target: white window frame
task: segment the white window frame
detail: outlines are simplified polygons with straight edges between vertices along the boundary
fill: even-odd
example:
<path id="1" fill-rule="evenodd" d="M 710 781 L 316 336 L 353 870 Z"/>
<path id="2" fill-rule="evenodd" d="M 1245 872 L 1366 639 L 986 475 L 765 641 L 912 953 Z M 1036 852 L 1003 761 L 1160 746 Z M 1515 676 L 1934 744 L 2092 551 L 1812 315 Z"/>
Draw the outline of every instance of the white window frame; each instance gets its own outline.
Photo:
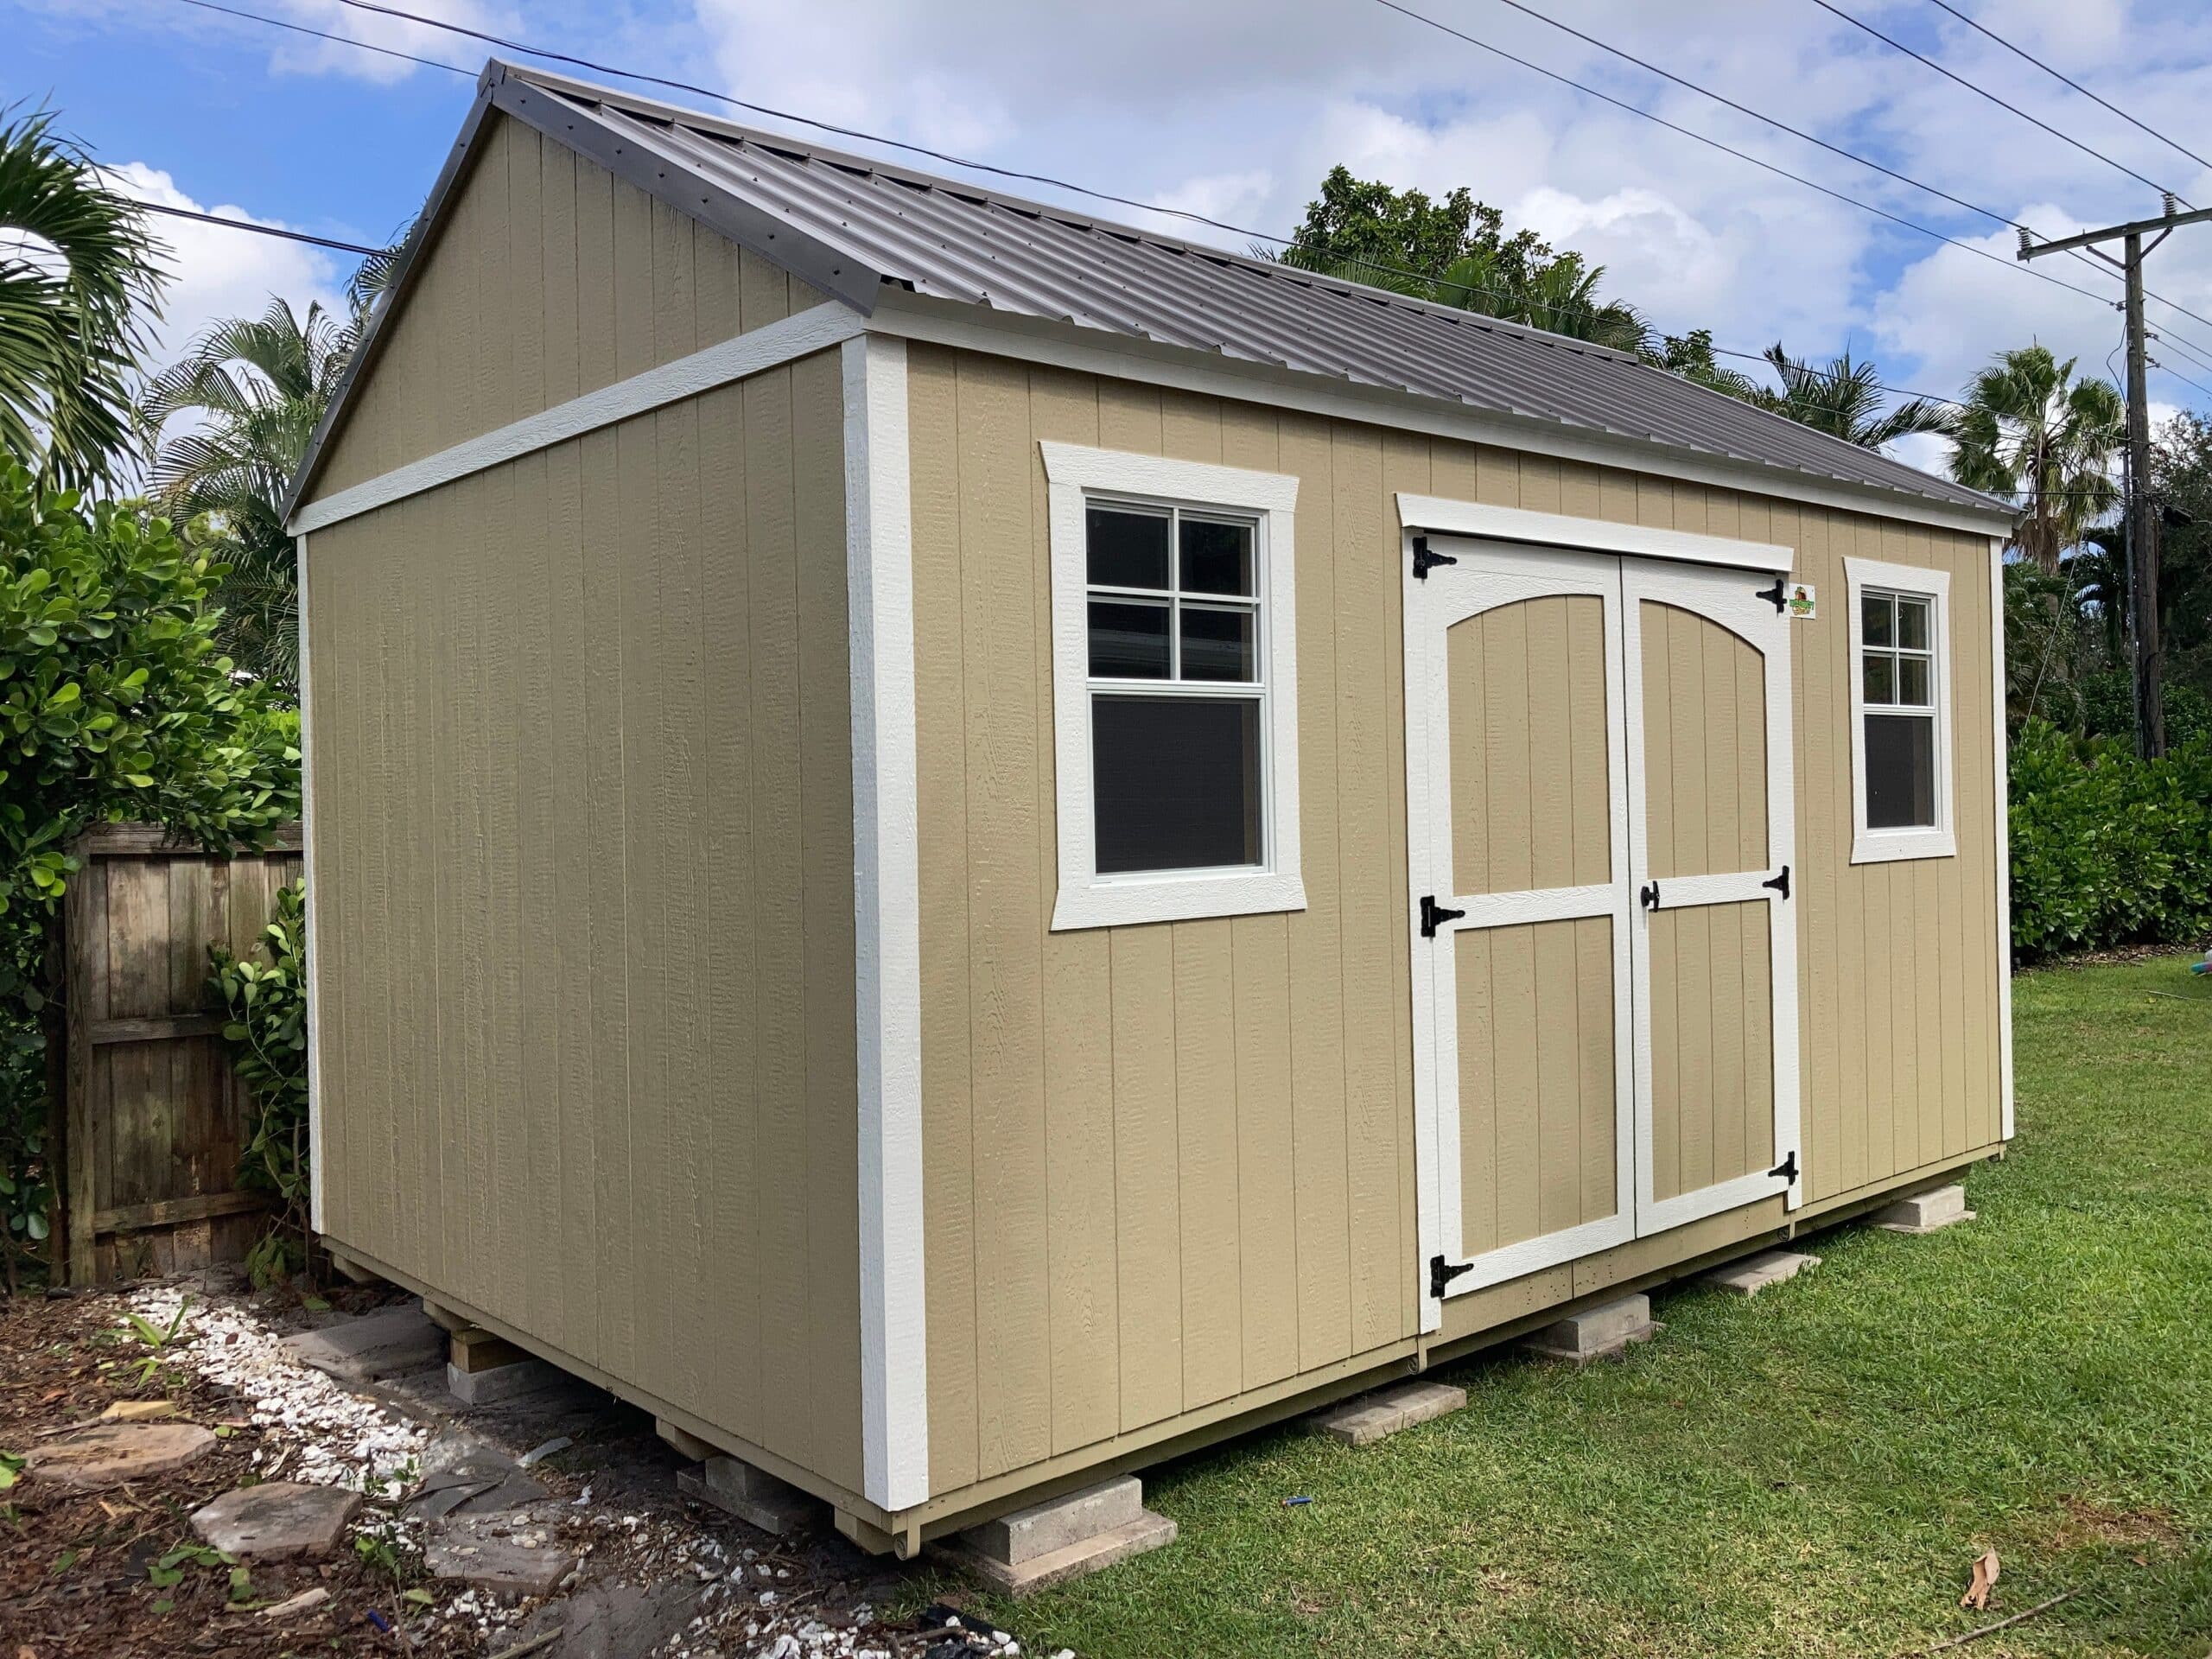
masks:
<path id="1" fill-rule="evenodd" d="M 1953 660 L 1948 571 L 1847 557 L 1853 836 L 1852 864 L 1955 856 L 1953 744 Z M 1869 827 L 1866 764 L 1862 595 L 1869 588 L 1930 601 L 1930 667 L 1934 731 L 1935 826 L 1877 830 Z"/>
<path id="2" fill-rule="evenodd" d="M 1047 484 L 1053 627 L 1053 693 L 1058 868 L 1053 931 L 1301 910 L 1306 906 L 1300 863 L 1294 533 L 1298 480 L 1291 476 L 1040 441 Z M 1093 499 L 1248 518 L 1255 522 L 1255 570 L 1259 610 L 1262 859 L 1257 867 L 1101 874 L 1096 868 L 1089 662 L 1087 508 Z M 1239 690 L 1225 683 L 1210 688 L 1216 694 Z"/>

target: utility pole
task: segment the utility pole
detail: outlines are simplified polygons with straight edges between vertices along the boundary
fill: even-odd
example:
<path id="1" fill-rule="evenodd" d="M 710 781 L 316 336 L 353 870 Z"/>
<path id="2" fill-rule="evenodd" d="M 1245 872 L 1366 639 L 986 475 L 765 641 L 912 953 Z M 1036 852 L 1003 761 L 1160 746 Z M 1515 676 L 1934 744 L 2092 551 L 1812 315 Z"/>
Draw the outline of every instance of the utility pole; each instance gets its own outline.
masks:
<path id="1" fill-rule="evenodd" d="M 2158 518 L 2152 489 L 2147 397 L 2147 342 L 2144 311 L 2142 260 L 2179 226 L 2212 220 L 2212 210 L 2178 211 L 2181 204 L 2166 192 L 2164 215 L 2050 241 L 2037 241 L 2024 226 L 2019 232 L 2021 261 L 2082 247 L 2123 272 L 2127 372 L 2126 409 L 2128 486 L 2125 511 L 2129 581 L 2136 747 L 2139 756 L 2151 759 L 2165 753 L 2158 592 Z M 2115 259 L 2097 245 L 2118 239 L 2123 245 L 2122 257 Z M 2144 236 L 2153 231 L 2158 236 L 2145 246 Z"/>

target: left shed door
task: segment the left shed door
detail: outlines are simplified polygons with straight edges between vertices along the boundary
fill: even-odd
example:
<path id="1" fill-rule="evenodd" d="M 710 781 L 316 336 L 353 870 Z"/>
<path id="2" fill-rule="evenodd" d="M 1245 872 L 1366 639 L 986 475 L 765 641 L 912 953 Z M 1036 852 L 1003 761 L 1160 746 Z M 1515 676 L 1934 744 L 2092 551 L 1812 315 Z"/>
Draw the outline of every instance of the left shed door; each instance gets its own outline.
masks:
<path id="1" fill-rule="evenodd" d="M 1455 543 L 1454 563 L 1407 581 L 1409 818 L 1415 931 L 1417 1087 L 1431 1103 L 1421 1259 L 1448 1264 L 1453 1291 L 1502 1281 L 1628 1240 L 1635 1232 L 1630 863 L 1620 567 L 1614 557 Z"/>

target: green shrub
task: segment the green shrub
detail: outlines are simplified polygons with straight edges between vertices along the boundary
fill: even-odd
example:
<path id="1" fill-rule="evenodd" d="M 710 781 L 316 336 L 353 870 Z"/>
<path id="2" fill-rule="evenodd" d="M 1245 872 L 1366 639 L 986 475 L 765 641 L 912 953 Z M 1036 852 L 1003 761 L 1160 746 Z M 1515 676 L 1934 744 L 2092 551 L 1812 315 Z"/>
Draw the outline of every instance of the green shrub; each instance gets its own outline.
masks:
<path id="1" fill-rule="evenodd" d="M 2043 721 L 2031 721 L 2012 744 L 2010 760 L 2012 926 L 2015 952 L 2024 959 L 2133 944 L 2200 942 L 2212 928 L 2212 740 L 2198 739 L 2158 761 L 2140 761 L 2114 741 L 2076 742 Z"/>
<path id="2" fill-rule="evenodd" d="M 259 1284 L 287 1275 L 308 1260 L 309 1177 L 305 895 L 304 881 L 296 881 L 279 892 L 274 914 L 257 946 L 265 963 L 239 957 L 221 944 L 210 944 L 211 988 L 228 1017 L 224 1033 L 235 1072 L 252 1099 L 240 1161 L 241 1185 L 274 1194 L 281 1207 L 277 1224 L 249 1256 L 248 1268 Z"/>

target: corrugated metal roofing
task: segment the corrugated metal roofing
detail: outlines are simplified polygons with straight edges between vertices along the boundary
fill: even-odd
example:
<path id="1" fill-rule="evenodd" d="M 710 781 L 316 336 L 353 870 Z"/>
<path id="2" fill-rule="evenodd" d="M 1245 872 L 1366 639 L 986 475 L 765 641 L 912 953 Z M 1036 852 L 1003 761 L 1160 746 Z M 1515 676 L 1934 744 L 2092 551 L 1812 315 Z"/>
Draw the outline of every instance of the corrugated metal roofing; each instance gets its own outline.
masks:
<path id="1" fill-rule="evenodd" d="M 522 89 L 556 105 L 522 112 L 637 177 L 639 167 L 674 200 L 664 168 L 682 168 L 744 218 L 788 226 L 785 251 L 828 258 L 849 296 L 868 296 L 863 272 L 928 296 L 1425 397 L 1985 512 L 2006 510 L 1990 498 L 1697 385 L 1609 348 L 1174 238 L 729 124 L 673 106 L 495 61 L 485 86 L 505 108 Z"/>

